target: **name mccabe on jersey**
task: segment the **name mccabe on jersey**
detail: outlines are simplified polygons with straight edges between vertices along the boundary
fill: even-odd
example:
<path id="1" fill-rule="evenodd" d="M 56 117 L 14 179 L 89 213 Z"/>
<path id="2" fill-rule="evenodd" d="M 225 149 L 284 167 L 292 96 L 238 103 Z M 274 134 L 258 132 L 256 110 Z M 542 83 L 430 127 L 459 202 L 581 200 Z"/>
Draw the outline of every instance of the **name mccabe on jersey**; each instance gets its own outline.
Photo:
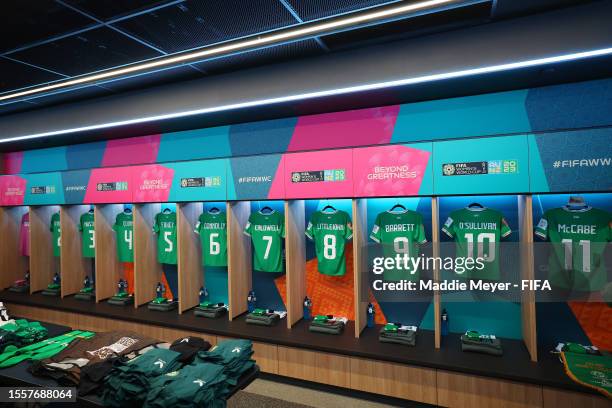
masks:
<path id="1" fill-rule="evenodd" d="M 557 224 L 557 231 L 561 233 L 580 234 L 588 234 L 593 235 L 597 234 L 597 225 L 584 225 L 574 224 L 570 225 L 562 224 Z"/>

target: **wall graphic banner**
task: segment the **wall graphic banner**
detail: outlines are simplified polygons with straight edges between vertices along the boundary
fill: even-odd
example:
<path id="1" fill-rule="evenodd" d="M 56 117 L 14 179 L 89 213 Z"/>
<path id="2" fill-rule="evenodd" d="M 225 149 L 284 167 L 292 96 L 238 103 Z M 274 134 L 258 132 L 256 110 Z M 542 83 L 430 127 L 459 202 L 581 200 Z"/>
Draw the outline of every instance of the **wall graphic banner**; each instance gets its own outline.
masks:
<path id="1" fill-rule="evenodd" d="M 18 152 L 11 152 L 0 154 L 0 174 L 17 174 L 21 173 L 24 155 L 24 152 Z"/>
<path id="2" fill-rule="evenodd" d="M 171 191 L 174 174 L 174 170 L 165 166 L 157 165 L 147 165 L 145 166 L 137 166 L 131 167 L 132 177 L 134 188 L 132 196 L 134 202 L 167 202 Z"/>
<path id="3" fill-rule="evenodd" d="M 87 187 L 85 198 L 85 203 L 128 203 L 132 202 L 133 187 L 134 183 L 132 179 L 133 175 L 133 167 L 114 167 L 112 168 L 100 168 L 92 170 Z"/>
<path id="4" fill-rule="evenodd" d="M 7 176 L 0 176 L 0 205 L 5 206 L 12 206 L 24 204 L 24 200 L 27 180 L 19 175 L 9 175 Z"/>
<path id="5" fill-rule="evenodd" d="M 406 145 L 397 145 L 354 149 L 354 196 L 359 197 L 428 195 L 433 193 L 433 182 L 431 168 L 432 143 L 427 143 Z"/>
<path id="6" fill-rule="evenodd" d="M 160 145 L 161 135 L 152 135 L 122 139 L 110 140 L 106 143 L 106 146 L 102 160 L 102 167 L 121 166 L 140 164 L 155 163 L 158 155 Z"/>
<path id="7" fill-rule="evenodd" d="M 433 143 L 434 160 L 433 164 L 434 184 L 434 194 L 462 194 L 513 193 L 529 191 L 529 173 L 527 136 L 520 135 L 503 137 L 471 139 L 437 142 Z"/>
<path id="8" fill-rule="evenodd" d="M 85 201 L 88 184 L 90 177 L 91 170 L 77 170 L 73 171 L 62 172 L 62 182 L 64 194 L 65 204 L 79 204 L 92 201 Z"/>
<path id="9" fill-rule="evenodd" d="M 166 167 L 174 173 L 168 200 L 173 202 L 180 201 L 225 201 L 227 184 L 226 169 L 227 159 L 219 159 L 217 160 L 209 160 L 174 163 L 168 163 Z"/>
<path id="10" fill-rule="evenodd" d="M 50 173 L 41 173 L 24 175 L 27 181 L 24 204 L 29 205 L 54 205 L 65 204 L 63 187 L 62 182 L 62 176 L 60 172 L 54 172 Z"/>
<path id="11" fill-rule="evenodd" d="M 305 116 L 299 117 L 290 143 L 287 149 L 289 152 L 310 150 L 386 144 L 390 142 L 400 108 L 399 104 L 385 107 L 372 108 Z"/>
<path id="12" fill-rule="evenodd" d="M 533 135 L 529 135 L 531 192 L 550 192 L 607 191 L 612 190 L 612 128 L 602 128 Z"/>
<path id="13" fill-rule="evenodd" d="M 283 155 L 265 155 L 254 157 L 242 157 L 229 159 L 228 178 L 228 200 L 235 200 L 280 199 L 285 198 L 285 192 L 283 180 L 284 160 Z"/>
<path id="14" fill-rule="evenodd" d="M 343 149 L 341 150 L 334 150 L 289 154 L 285 155 L 284 184 L 287 198 L 316 198 L 349 197 L 353 196 L 353 149 Z"/>

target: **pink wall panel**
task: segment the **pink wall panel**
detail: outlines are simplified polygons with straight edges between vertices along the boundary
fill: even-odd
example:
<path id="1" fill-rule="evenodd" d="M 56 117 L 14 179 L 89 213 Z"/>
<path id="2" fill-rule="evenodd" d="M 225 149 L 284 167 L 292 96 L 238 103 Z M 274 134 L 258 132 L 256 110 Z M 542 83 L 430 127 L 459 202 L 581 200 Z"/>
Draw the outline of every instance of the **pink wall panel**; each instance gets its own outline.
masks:
<path id="1" fill-rule="evenodd" d="M 284 178 L 286 198 L 319 198 L 342 197 L 351 197 L 353 193 L 353 176 L 352 149 L 344 149 L 340 150 L 334 150 L 287 154 L 285 158 L 285 167 Z"/>
<path id="2" fill-rule="evenodd" d="M 167 202 L 172 185 L 174 170 L 160 165 L 146 165 L 144 166 L 136 166 L 132 167 L 133 193 L 133 202 Z"/>
<path id="3" fill-rule="evenodd" d="M 334 148 L 348 146 L 363 146 L 389 143 L 391 139 L 397 117 L 399 113 L 400 105 L 367 109 L 299 117 L 291 142 L 288 147 L 288 151 L 298 151 Z"/>
<path id="4" fill-rule="evenodd" d="M 23 160 L 23 152 L 14 152 L 6 153 L 0 156 L 0 174 L 17 174 L 21 172 Z"/>
<path id="5" fill-rule="evenodd" d="M 114 167 L 112 168 L 103 168 L 93 169 L 90 176 L 84 201 L 86 203 L 131 203 L 134 184 L 132 178 L 132 169 L 129 167 Z M 105 191 L 105 187 L 110 189 Z"/>
<path id="6" fill-rule="evenodd" d="M 23 205 L 26 187 L 26 179 L 15 175 L 8 175 L 6 176 L 0 176 L 0 205 L 4 206 Z"/>
<path id="7" fill-rule="evenodd" d="M 113 140 L 108 141 L 102 162 L 103 167 L 139 164 L 155 163 L 158 154 L 161 137 L 161 135 L 152 135 L 148 136 Z"/>
<path id="8" fill-rule="evenodd" d="M 410 147 L 402 145 L 385 146 L 354 149 L 354 190 L 355 196 L 361 197 L 418 195 L 421 188 L 431 155 L 430 151 Z"/>

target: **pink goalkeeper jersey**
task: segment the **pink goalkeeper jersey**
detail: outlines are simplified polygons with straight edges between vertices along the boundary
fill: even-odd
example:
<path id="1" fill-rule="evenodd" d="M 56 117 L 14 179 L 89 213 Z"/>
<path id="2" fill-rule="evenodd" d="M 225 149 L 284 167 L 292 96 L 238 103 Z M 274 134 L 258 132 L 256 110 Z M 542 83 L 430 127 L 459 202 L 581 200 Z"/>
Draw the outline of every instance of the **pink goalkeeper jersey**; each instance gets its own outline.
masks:
<path id="1" fill-rule="evenodd" d="M 29 230 L 30 229 L 29 218 L 29 213 L 25 213 L 22 217 L 21 223 L 20 234 L 20 244 L 21 254 L 24 256 L 29 256 L 30 254 Z"/>

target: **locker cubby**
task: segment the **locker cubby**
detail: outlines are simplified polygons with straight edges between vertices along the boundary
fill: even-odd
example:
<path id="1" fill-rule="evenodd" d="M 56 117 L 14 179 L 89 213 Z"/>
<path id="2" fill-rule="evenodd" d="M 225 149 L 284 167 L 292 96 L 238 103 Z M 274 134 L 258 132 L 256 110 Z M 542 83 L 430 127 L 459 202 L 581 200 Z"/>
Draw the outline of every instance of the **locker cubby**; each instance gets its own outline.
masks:
<path id="1" fill-rule="evenodd" d="M 30 293 L 38 292 L 43 290 L 52 282 L 54 274 L 60 271 L 60 258 L 53 255 L 52 236 L 50 229 L 51 216 L 55 213 L 60 212 L 60 207 L 55 205 L 49 206 L 30 206 Z"/>
<path id="2" fill-rule="evenodd" d="M 560 341 L 566 341 L 593 345 L 603 350 L 610 350 L 612 343 L 612 328 L 609 323 L 609 313 L 611 301 L 610 282 L 602 288 L 595 287 L 590 291 L 575 290 L 571 295 L 566 295 L 565 291 L 551 282 L 552 289 L 550 293 L 539 293 L 536 298 L 534 319 L 537 323 L 537 343 L 541 353 L 551 349 Z M 588 207 L 612 213 L 612 193 L 575 193 L 573 194 L 550 194 L 534 195 L 532 207 L 534 226 L 539 222 L 546 211 L 556 208 L 561 208 L 568 204 L 570 197 L 581 196 Z M 534 276 L 536 280 L 552 279 L 549 268 L 549 257 L 554 256 L 550 242 L 535 235 L 534 240 Z M 611 265 L 610 243 L 603 243 L 605 247 L 601 259 L 609 280 Z M 592 269 L 587 276 L 591 279 L 597 280 L 598 270 Z M 589 253 L 593 257 L 599 256 L 591 241 Z M 594 262 L 588 263 L 595 267 Z M 578 249 L 576 244 L 573 251 Z M 576 256 L 574 251 L 572 256 Z"/>
<path id="3" fill-rule="evenodd" d="M 83 282 L 86 276 L 92 276 L 94 259 L 88 258 L 84 258 L 82 254 L 82 237 L 79 229 L 80 219 L 81 215 L 88 212 L 92 208 L 88 205 L 73 205 L 71 206 L 60 206 L 60 212 L 61 234 L 61 254 L 60 258 L 61 278 L 61 296 L 64 297 L 77 293 L 83 288 Z"/>
<path id="4" fill-rule="evenodd" d="M 156 285 L 161 279 L 163 270 L 161 265 L 157 259 L 157 237 L 152 233 L 155 215 L 161 211 L 162 206 L 158 203 L 152 203 L 148 204 L 136 204 L 133 206 L 134 222 L 134 295 L 135 297 L 134 306 L 137 307 L 152 301 L 156 296 L 155 289 Z"/>
<path id="5" fill-rule="evenodd" d="M 241 202 L 228 202 L 226 206 L 228 243 L 227 247 L 228 255 L 228 280 L 229 320 L 232 320 L 247 311 L 247 299 L 249 291 L 252 285 L 252 258 L 250 238 L 243 233 L 245 227 L 251 212 L 250 202 L 243 201 Z"/>
<path id="6" fill-rule="evenodd" d="M 198 290 L 204 283 L 204 274 L 202 270 L 202 259 L 201 246 L 199 242 L 197 234 L 194 233 L 194 228 L 197 223 L 198 218 L 204 208 L 202 203 L 178 203 L 176 210 L 177 214 L 178 278 L 179 314 L 198 305 L 199 301 Z"/>
<path id="7" fill-rule="evenodd" d="M 517 290 L 495 294 L 467 291 L 459 293 L 444 293 L 436 297 L 437 308 L 434 312 L 437 348 L 441 332 L 439 323 L 441 311 L 445 308 L 450 316 L 449 341 L 441 337 L 440 347 L 454 347 L 448 342 L 467 330 L 475 330 L 488 334 L 493 334 L 508 341 L 524 342 L 532 360 L 537 361 L 537 346 L 535 342 L 535 303 L 532 292 L 524 291 L 517 294 Z M 501 247 L 499 264 L 500 272 L 500 281 L 520 284 L 521 279 L 531 279 L 533 275 L 532 253 L 529 245 L 523 245 L 533 240 L 533 219 L 531 209 L 531 197 L 519 195 L 499 195 L 497 196 L 457 196 L 436 198 L 432 213 L 433 226 L 438 223 L 437 234 L 440 238 L 434 241 L 434 252 L 443 258 L 450 256 L 454 257 L 454 240 L 450 238 L 441 230 L 450 213 L 476 203 L 501 212 L 508 223 L 512 233 L 501 242 L 509 242 Z M 468 280 L 460 278 L 452 271 L 439 271 L 439 280 L 458 279 L 464 281 Z M 491 279 L 474 277 L 474 279 L 495 280 Z"/>
<path id="8" fill-rule="evenodd" d="M 361 246 L 365 232 L 361 226 L 363 218 L 365 202 L 361 203 L 357 200 L 345 199 L 329 199 L 311 200 L 291 200 L 285 202 L 286 254 L 287 296 L 287 327 L 292 327 L 303 318 L 303 301 L 305 296 L 309 296 L 313 303 L 313 314 L 332 314 L 345 317 L 355 321 L 355 335 L 359 334 L 357 327 L 365 323 L 365 314 L 360 316 L 361 308 L 355 305 L 358 298 L 357 272 L 365 266 L 364 253 L 357 249 Z M 346 211 L 350 216 L 353 226 L 353 239 L 347 242 L 345 249 L 346 271 L 345 275 L 341 277 L 323 275 L 318 272 L 318 262 L 316 258 L 314 243 L 305 236 L 306 227 L 312 215 L 315 211 L 323 209 L 326 205 L 331 205 L 338 210 Z M 337 296 L 327 292 L 325 288 L 331 289 L 335 288 L 343 292 Z"/>
<path id="9" fill-rule="evenodd" d="M 404 291 L 398 293 L 394 291 L 382 292 L 377 292 L 371 287 L 372 279 L 385 280 L 384 274 L 373 275 L 373 262 L 375 257 L 385 257 L 382 245 L 370 239 L 377 216 L 392 209 L 396 205 L 402 206 L 407 210 L 415 211 L 421 215 L 427 243 L 418 246 L 419 252 L 426 256 L 431 256 L 432 240 L 432 202 L 430 197 L 395 197 L 393 198 L 364 198 L 354 200 L 354 243 L 356 250 L 356 265 L 361 265 L 355 272 L 356 292 L 358 296 L 356 300 L 356 313 L 359 317 L 359 324 L 356 328 L 356 338 L 366 328 L 368 303 L 372 303 L 376 311 L 376 327 L 372 330 L 380 331 L 380 325 L 389 322 L 399 322 L 406 325 L 418 326 L 419 331 L 428 330 L 433 334 L 435 330 L 434 320 L 435 308 L 434 298 L 431 294 L 419 291 L 411 292 Z M 433 271 L 419 270 L 419 279 L 433 279 Z M 398 212 L 405 211 L 400 206 L 393 211 Z M 410 256 L 418 256 L 417 253 Z"/>
<path id="10" fill-rule="evenodd" d="M 209 301 L 216 303 L 224 303 L 225 305 L 229 305 L 228 293 L 228 267 L 216 266 L 201 266 L 203 273 L 203 280 L 202 285 L 207 288 L 209 295 Z M 215 209 L 223 212 L 227 212 L 226 202 L 212 202 L 204 202 L 202 212 L 206 212 Z M 196 235 L 197 244 L 199 248 L 203 249 L 199 236 Z M 200 285 L 194 290 L 199 294 Z M 226 231 L 227 229 L 227 219 L 226 221 Z"/>
<path id="11" fill-rule="evenodd" d="M 116 234 L 113 228 L 117 215 L 124 211 L 124 205 L 120 204 L 95 205 L 95 234 L 96 250 L 95 267 L 96 303 L 111 297 L 117 292 L 117 284 L 119 280 L 124 274 L 123 270 L 125 266 L 119 261 L 117 253 L 117 239 Z M 128 289 L 133 292 L 133 287 Z"/>
<path id="12" fill-rule="evenodd" d="M 286 260 L 283 256 L 283 272 L 270 272 L 258 271 L 254 269 L 254 260 L 251 261 L 252 268 L 251 273 L 251 289 L 255 292 L 257 300 L 256 307 L 260 308 L 271 309 L 278 311 L 286 311 Z M 276 212 L 281 213 L 285 217 L 284 201 L 273 200 L 271 201 L 250 201 L 250 206 L 251 214 L 258 212 L 267 207 Z M 253 246 L 251 238 L 247 237 L 250 241 L 252 258 L 255 256 L 255 249 Z M 281 244 L 281 256 L 283 255 L 285 244 L 282 239 Z"/>
<path id="13" fill-rule="evenodd" d="M 21 226 L 22 218 L 28 211 L 28 207 L 24 206 L 16 207 L 0 207 L 0 235 L 2 238 L 2 245 L 0 245 L 0 285 L 2 289 L 8 288 L 17 280 L 23 279 L 29 268 L 29 258 L 22 253 L 21 248 L 21 231 Z M 24 239 L 30 240 L 29 236 Z"/>

